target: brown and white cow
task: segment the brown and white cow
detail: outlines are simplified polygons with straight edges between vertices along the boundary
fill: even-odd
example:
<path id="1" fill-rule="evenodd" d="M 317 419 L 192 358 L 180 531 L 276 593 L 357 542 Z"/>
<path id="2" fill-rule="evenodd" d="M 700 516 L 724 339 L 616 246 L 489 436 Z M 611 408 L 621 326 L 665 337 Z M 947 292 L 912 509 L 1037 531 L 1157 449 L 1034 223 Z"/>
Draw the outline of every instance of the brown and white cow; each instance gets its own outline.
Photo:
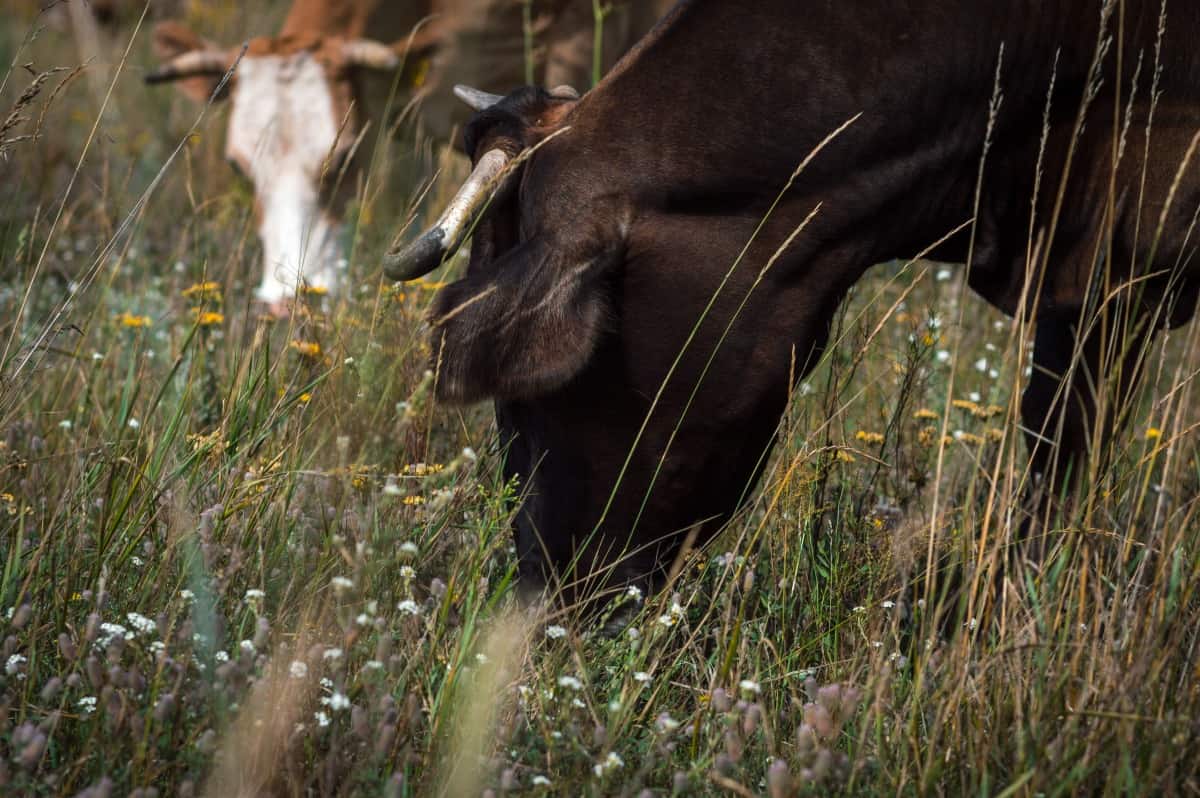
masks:
<path id="1" fill-rule="evenodd" d="M 147 76 L 148 83 L 175 81 L 193 100 L 207 100 L 236 61 L 237 67 L 223 96 L 231 102 L 226 142 L 227 159 L 254 184 L 259 234 L 265 269 L 255 297 L 280 313 L 302 284 L 336 291 L 342 265 L 342 221 L 334 184 L 352 184 L 341 170 L 366 123 L 359 71 L 396 69 L 406 64 L 421 71 L 417 99 L 423 131 L 444 141 L 465 118 L 449 88 L 460 81 L 499 89 L 525 82 L 524 20 L 521 2 L 498 0 L 295 0 L 278 35 L 252 38 L 239 62 L 242 47 L 220 48 L 205 41 L 179 23 L 162 23 L 155 29 L 155 45 L 163 64 Z M 538 77 L 562 82 L 586 80 L 591 61 L 591 0 L 538 0 L 532 5 Z M 652 23 L 651 4 L 639 3 L 610 18 L 606 32 L 608 64 Z"/>

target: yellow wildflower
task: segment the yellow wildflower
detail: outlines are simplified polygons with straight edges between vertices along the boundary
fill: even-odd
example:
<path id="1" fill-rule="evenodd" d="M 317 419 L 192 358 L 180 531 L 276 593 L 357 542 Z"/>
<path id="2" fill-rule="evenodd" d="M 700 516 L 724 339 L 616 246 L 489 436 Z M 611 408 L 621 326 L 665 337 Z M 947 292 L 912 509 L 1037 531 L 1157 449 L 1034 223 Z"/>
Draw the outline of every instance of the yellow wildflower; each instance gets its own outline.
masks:
<path id="1" fill-rule="evenodd" d="M 324 296 L 328 294 L 328 288 L 324 286 L 305 284 L 301 289 L 301 293 L 307 296 Z"/>
<path id="2" fill-rule="evenodd" d="M 312 394 L 308 392 L 299 394 L 298 401 L 301 404 L 306 404 L 312 399 Z"/>
<path id="3" fill-rule="evenodd" d="M 319 343 L 315 342 L 302 341 L 297 339 L 290 342 L 289 346 L 296 351 L 302 356 L 310 358 L 316 358 L 320 356 L 322 350 Z"/>
<path id="4" fill-rule="evenodd" d="M 439 473 L 446 467 L 442 464 L 433 464 L 417 463 L 404 466 L 404 473 L 415 476 L 421 477 Z"/>
<path id="5" fill-rule="evenodd" d="M 955 437 L 962 442 L 969 445 L 982 445 L 985 441 L 983 437 L 972 433 L 964 432 L 959 432 Z"/>
<path id="6" fill-rule="evenodd" d="M 836 458 L 839 462 L 850 463 L 856 462 L 856 458 L 850 452 L 843 449 L 839 449 L 836 454 Z"/>
<path id="7" fill-rule="evenodd" d="M 993 404 L 986 407 L 978 407 L 971 412 L 975 417 L 983 419 L 988 419 L 1001 414 L 1005 411 L 1002 407 Z"/>
<path id="8" fill-rule="evenodd" d="M 918 436 L 918 442 L 924 446 L 931 446 L 934 442 L 937 431 L 937 427 L 933 426 L 927 426 L 919 431 Z"/>
<path id="9" fill-rule="evenodd" d="M 988 440 L 994 442 L 999 442 L 1003 440 L 1004 436 L 1004 430 L 994 427 L 990 427 L 985 431 L 985 435 Z"/>
<path id="10" fill-rule="evenodd" d="M 213 311 L 204 311 L 198 308 L 193 310 L 193 315 L 197 326 L 204 327 L 218 325 L 224 323 L 224 317 L 222 313 Z"/>
<path id="11" fill-rule="evenodd" d="M 1160 429 L 1156 427 L 1149 427 L 1145 433 L 1145 438 L 1148 440 L 1156 440 L 1161 438 L 1162 433 Z"/>
<path id="12" fill-rule="evenodd" d="M 981 410 L 979 405 L 973 401 L 960 399 L 954 399 L 951 404 L 954 408 L 967 411 L 973 414 L 978 414 Z"/>
<path id="13" fill-rule="evenodd" d="M 128 328 L 141 328 L 148 327 L 151 323 L 150 317 L 146 316 L 136 315 L 126 312 L 118 315 L 117 320 L 120 326 Z"/>
<path id="14" fill-rule="evenodd" d="M 404 505 L 412 506 L 421 505 L 425 503 L 424 497 L 415 495 L 412 495 L 404 497 L 403 502 Z"/>
<path id="15" fill-rule="evenodd" d="M 193 285 L 183 290 L 182 295 L 187 298 L 208 299 L 215 299 L 219 300 L 221 295 L 221 283 L 214 281 L 204 281 Z"/>
<path id="16" fill-rule="evenodd" d="M 923 408 L 917 410 L 913 415 L 914 420 L 934 420 L 938 418 L 938 415 L 933 411 L 927 408 Z"/>
<path id="17" fill-rule="evenodd" d="M 861 430 L 858 430 L 855 435 L 856 440 L 871 444 L 882 444 L 885 439 L 884 435 L 880 433 Z"/>

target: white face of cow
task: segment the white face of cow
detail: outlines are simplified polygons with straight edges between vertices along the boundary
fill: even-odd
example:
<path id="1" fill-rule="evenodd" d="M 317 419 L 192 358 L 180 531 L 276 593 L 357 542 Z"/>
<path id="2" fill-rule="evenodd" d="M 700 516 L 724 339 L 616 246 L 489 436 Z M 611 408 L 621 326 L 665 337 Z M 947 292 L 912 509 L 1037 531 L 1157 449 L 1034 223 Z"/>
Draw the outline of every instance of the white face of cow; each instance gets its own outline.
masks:
<path id="1" fill-rule="evenodd" d="M 342 120 L 338 119 L 326 70 L 308 51 L 291 55 L 244 56 L 231 97 L 232 108 L 227 133 L 226 154 L 254 184 L 258 226 L 264 259 L 264 273 L 255 297 L 278 309 L 304 285 L 335 291 L 344 262 L 341 257 L 342 224 L 322 199 L 321 183 L 323 175 L 330 180 L 338 152 L 345 150 L 349 143 L 338 139 Z"/>

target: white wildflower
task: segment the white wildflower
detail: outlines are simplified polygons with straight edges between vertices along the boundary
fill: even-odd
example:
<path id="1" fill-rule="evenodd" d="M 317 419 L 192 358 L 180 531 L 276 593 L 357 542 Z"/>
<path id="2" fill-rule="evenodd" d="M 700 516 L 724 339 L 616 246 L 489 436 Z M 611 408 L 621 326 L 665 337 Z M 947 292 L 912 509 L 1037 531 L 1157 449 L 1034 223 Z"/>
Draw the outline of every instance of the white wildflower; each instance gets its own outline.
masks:
<path id="1" fill-rule="evenodd" d="M 755 681 L 747 679 L 745 679 L 739 682 L 739 687 L 741 691 L 745 693 L 758 694 L 761 692 L 761 687 L 759 683 Z"/>
<path id="2" fill-rule="evenodd" d="M 328 698 L 328 705 L 332 711 L 342 711 L 350 708 L 351 704 L 350 700 L 346 695 L 339 692 L 335 692 Z"/>
<path id="3" fill-rule="evenodd" d="M 144 564 L 144 560 L 140 557 L 136 555 L 130 557 L 130 563 L 136 567 L 142 567 Z"/>
<path id="4" fill-rule="evenodd" d="M 376 671 L 383 670 L 385 666 L 382 661 L 373 659 L 367 661 L 363 666 L 365 670 L 371 670 Z"/>
<path id="5" fill-rule="evenodd" d="M 189 589 L 182 589 L 179 594 L 180 598 L 186 601 L 192 601 L 195 599 L 195 595 L 193 591 Z"/>
<path id="6" fill-rule="evenodd" d="M 895 607 L 895 602 L 890 600 L 886 600 L 881 603 L 881 607 L 885 609 L 890 609 Z"/>
<path id="7" fill-rule="evenodd" d="M 568 631 L 563 626 L 557 625 L 548 625 L 545 630 L 545 634 L 548 638 L 555 639 L 559 639 L 565 637 Z"/>
<path id="8" fill-rule="evenodd" d="M 97 698 L 94 696 L 84 696 L 77 701 L 77 705 L 84 714 L 90 714 L 96 710 Z"/>
<path id="9" fill-rule="evenodd" d="M 978 402 L 982 401 L 982 395 L 978 392 L 971 392 L 967 395 L 970 401 L 978 403 Z"/>
<path id="10" fill-rule="evenodd" d="M 625 763 L 621 757 L 614 752 L 610 752 L 602 763 L 597 764 L 592 768 L 596 776 L 601 777 L 611 770 L 623 768 Z"/>
<path id="11" fill-rule="evenodd" d="M 17 675 L 19 679 L 24 679 L 24 674 L 20 672 L 23 666 L 27 661 L 27 657 L 18 653 L 14 653 L 7 660 L 4 672 L 8 675 Z"/>
<path id="12" fill-rule="evenodd" d="M 635 601 L 640 601 L 644 595 L 642 591 L 637 585 L 629 585 L 624 594 Z"/>
<path id="13" fill-rule="evenodd" d="M 292 678 L 299 679 L 307 678 L 308 673 L 308 667 L 306 663 L 299 660 L 294 660 L 289 667 L 289 673 Z"/>
<path id="14" fill-rule="evenodd" d="M 260 589 L 252 588 L 245 591 L 244 599 L 247 603 L 264 599 L 265 597 L 265 592 Z"/>
<path id="15" fill-rule="evenodd" d="M 633 673 L 633 678 L 636 682 L 643 683 L 647 683 L 652 680 L 652 676 L 648 672 L 642 671 L 638 671 Z"/>
<path id="16" fill-rule="evenodd" d="M 400 611 L 414 616 L 420 614 L 420 607 L 413 599 L 407 599 L 397 603 L 397 609 Z"/>
<path id="17" fill-rule="evenodd" d="M 663 732 L 671 732 L 679 728 L 680 722 L 672 718 L 668 713 L 664 712 L 656 719 L 656 727 Z"/>
<path id="18" fill-rule="evenodd" d="M 557 684 L 561 687 L 565 687 L 576 691 L 581 690 L 583 686 L 581 681 L 576 677 L 568 675 L 558 677 Z"/>
<path id="19" fill-rule="evenodd" d="M 462 457 L 470 462 L 475 462 L 478 458 L 477 454 L 473 448 L 469 447 L 465 447 L 462 451 Z"/>
<path id="20" fill-rule="evenodd" d="M 119 624 L 105 622 L 100 624 L 100 633 L 97 640 L 97 646 L 100 648 L 105 648 L 117 639 L 131 640 L 135 634 Z"/>
<path id="21" fill-rule="evenodd" d="M 126 619 L 137 633 L 149 634 L 157 632 L 157 625 L 155 621 L 145 616 L 135 612 L 131 612 L 126 614 Z"/>
<path id="22" fill-rule="evenodd" d="M 228 653 L 224 650 L 218 650 L 214 655 L 214 660 L 218 663 L 223 663 L 228 662 L 230 658 Z"/>
<path id="23" fill-rule="evenodd" d="M 940 282 L 944 282 L 950 280 L 952 276 L 952 270 L 944 268 L 939 270 L 936 274 L 936 279 Z"/>
<path id="24" fill-rule="evenodd" d="M 149 650 L 155 654 L 160 654 L 166 651 L 166 645 L 161 640 L 154 640 L 149 645 Z"/>
<path id="25" fill-rule="evenodd" d="M 324 660 L 331 661 L 336 661 L 341 659 L 344 653 L 341 648 L 329 648 L 324 650 L 322 655 Z"/>
<path id="26" fill-rule="evenodd" d="M 977 371 L 984 372 L 988 369 L 988 363 L 986 358 L 980 358 L 974 363 L 974 367 Z"/>
<path id="27" fill-rule="evenodd" d="M 669 614 L 665 614 L 660 616 L 657 620 L 659 624 L 669 628 L 673 626 L 678 622 L 678 618 L 676 616 Z"/>
<path id="28" fill-rule="evenodd" d="M 136 430 L 140 428 L 141 424 L 139 420 L 135 418 L 130 418 L 127 423 L 130 428 Z"/>
<path id="29" fill-rule="evenodd" d="M 940 363 L 946 363 L 950 361 L 951 355 L 949 351 L 945 350 L 938 350 L 935 355 L 935 359 Z"/>
<path id="30" fill-rule="evenodd" d="M 351 579 L 341 576 L 336 576 L 331 579 L 331 584 L 337 591 L 349 590 L 355 585 Z"/>
<path id="31" fill-rule="evenodd" d="M 407 541 L 399 546 L 399 551 L 404 554 L 415 555 L 419 553 L 419 548 L 415 542 Z"/>
<path id="32" fill-rule="evenodd" d="M 550 779 L 543 775 L 537 774 L 531 780 L 531 785 L 537 787 L 549 787 L 553 785 Z"/>
<path id="33" fill-rule="evenodd" d="M 314 713 L 314 718 L 317 723 L 318 727 L 324 728 L 328 726 L 330 722 L 329 716 L 323 712 L 319 711 Z"/>
<path id="34" fill-rule="evenodd" d="M 244 639 L 239 642 L 239 649 L 241 652 L 253 655 L 256 651 L 256 648 L 252 640 Z"/>
<path id="35" fill-rule="evenodd" d="M 405 579 L 413 579 L 416 575 L 415 569 L 409 565 L 402 565 L 399 570 L 399 575 Z"/>
<path id="36" fill-rule="evenodd" d="M 373 621 L 372 616 L 366 613 L 361 613 L 356 617 L 355 621 L 358 626 L 369 626 Z"/>

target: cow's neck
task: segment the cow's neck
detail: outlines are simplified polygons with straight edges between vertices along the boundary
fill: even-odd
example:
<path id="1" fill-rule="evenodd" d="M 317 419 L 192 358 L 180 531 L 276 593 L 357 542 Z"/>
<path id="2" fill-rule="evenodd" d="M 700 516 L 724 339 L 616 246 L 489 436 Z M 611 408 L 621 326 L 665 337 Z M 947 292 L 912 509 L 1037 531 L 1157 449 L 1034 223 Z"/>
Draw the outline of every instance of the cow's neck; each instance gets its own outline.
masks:
<path id="1" fill-rule="evenodd" d="M 294 0 L 280 33 L 281 37 L 303 38 L 313 36 L 353 38 L 368 36 L 374 39 L 390 43 L 406 36 L 418 22 L 429 14 L 430 1 L 392 0 Z"/>

